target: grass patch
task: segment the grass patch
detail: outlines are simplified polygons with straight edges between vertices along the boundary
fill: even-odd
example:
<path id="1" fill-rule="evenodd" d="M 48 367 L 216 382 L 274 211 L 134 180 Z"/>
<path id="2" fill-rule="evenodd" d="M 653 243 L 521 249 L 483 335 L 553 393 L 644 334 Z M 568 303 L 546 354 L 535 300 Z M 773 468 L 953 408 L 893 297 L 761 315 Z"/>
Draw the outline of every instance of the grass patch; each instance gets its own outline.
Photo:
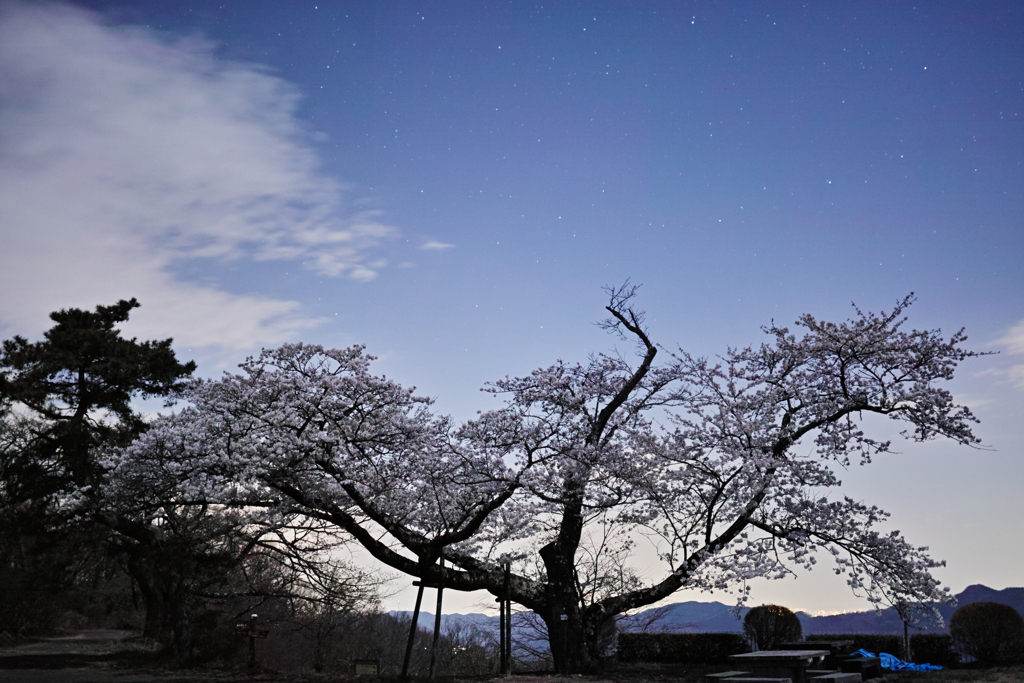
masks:
<path id="1" fill-rule="evenodd" d="M 885 675 L 885 681 L 896 683 L 1007 683 L 1024 681 L 1024 664 L 1014 666 L 1002 666 L 986 668 L 969 668 L 945 669 L 941 671 L 925 672 L 915 672 L 909 671 L 889 673 Z"/>

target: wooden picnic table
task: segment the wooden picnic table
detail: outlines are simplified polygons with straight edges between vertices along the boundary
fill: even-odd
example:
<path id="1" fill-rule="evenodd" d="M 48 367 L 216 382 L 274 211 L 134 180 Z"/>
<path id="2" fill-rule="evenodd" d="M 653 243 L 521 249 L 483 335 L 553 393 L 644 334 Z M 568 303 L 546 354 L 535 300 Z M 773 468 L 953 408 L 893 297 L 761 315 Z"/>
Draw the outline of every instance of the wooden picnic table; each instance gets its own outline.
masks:
<path id="1" fill-rule="evenodd" d="M 804 641 L 777 644 L 777 649 L 786 650 L 828 649 L 831 653 L 823 660 L 823 668 L 837 670 L 840 668 L 839 661 L 841 657 L 848 655 L 853 651 L 854 640 L 839 640 L 817 641 Z"/>
<path id="2" fill-rule="evenodd" d="M 755 652 L 733 655 L 729 657 L 731 662 L 741 668 L 749 667 L 756 676 L 768 678 L 773 677 L 788 677 L 795 683 L 807 683 L 806 670 L 823 661 L 826 656 L 830 654 L 829 650 L 775 650 Z"/>

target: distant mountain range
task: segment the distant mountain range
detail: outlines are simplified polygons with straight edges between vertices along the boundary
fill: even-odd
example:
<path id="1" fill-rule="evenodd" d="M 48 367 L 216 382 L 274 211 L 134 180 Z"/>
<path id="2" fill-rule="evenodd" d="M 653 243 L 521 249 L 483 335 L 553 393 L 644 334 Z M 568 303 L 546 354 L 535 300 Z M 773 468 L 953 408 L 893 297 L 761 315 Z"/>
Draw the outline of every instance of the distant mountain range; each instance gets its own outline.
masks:
<path id="1" fill-rule="evenodd" d="M 665 612 L 646 630 L 653 631 L 703 632 L 742 632 L 742 617 L 747 610 L 742 610 L 739 619 L 729 606 L 718 602 L 687 602 L 674 604 L 661 609 Z M 871 610 L 823 616 L 813 616 L 803 612 L 797 612 L 804 634 L 883 633 L 903 633 L 903 624 L 895 609 L 888 608 L 880 611 Z M 956 596 L 957 607 L 973 603 L 985 601 L 1008 604 L 1024 616 L 1024 588 L 1010 588 L 995 590 L 982 585 L 972 585 Z M 914 630 L 928 632 L 948 632 L 948 620 L 957 608 L 943 605 L 938 608 L 945 622 L 941 625 L 924 621 Z M 622 630 L 641 630 L 638 626 L 650 621 L 649 610 L 625 619 L 619 624 Z"/>
<path id="2" fill-rule="evenodd" d="M 799 614 L 805 634 L 822 633 L 902 633 L 902 623 L 895 609 L 889 608 L 877 613 L 873 610 L 833 615 L 812 617 L 803 613 Z M 1009 605 L 1024 616 L 1024 588 L 1009 588 L 997 590 L 981 585 L 970 585 L 962 592 L 956 595 L 956 608 L 945 605 L 938 607 L 945 623 L 940 627 L 934 624 L 919 630 L 927 632 L 948 632 L 948 622 L 954 611 L 961 606 L 977 602 L 994 602 Z"/>
<path id="3" fill-rule="evenodd" d="M 748 610 L 742 610 L 739 619 L 730 606 L 719 602 L 702 602 L 690 601 L 645 611 L 622 619 L 618 625 L 621 631 L 686 632 L 742 632 L 742 615 Z M 836 633 L 903 633 L 903 624 L 895 610 L 888 608 L 877 612 L 872 610 L 824 616 L 812 616 L 803 612 L 797 612 L 805 634 Z M 1010 588 L 995 590 L 982 585 L 973 585 L 956 595 L 957 606 L 985 601 L 1008 604 L 1024 616 L 1024 588 Z M 442 630 L 457 627 L 497 633 L 499 617 L 481 614 L 442 615 Z M 513 641 L 536 643 L 539 636 L 520 615 L 515 615 L 513 622 Z M 948 620 L 956 608 L 943 606 L 938 609 L 946 622 L 942 626 L 921 624 L 917 631 L 934 632 L 948 631 Z M 418 622 L 420 629 L 433 629 L 434 618 L 431 613 L 421 612 Z M 412 617 L 411 612 L 390 612 L 396 616 Z"/>

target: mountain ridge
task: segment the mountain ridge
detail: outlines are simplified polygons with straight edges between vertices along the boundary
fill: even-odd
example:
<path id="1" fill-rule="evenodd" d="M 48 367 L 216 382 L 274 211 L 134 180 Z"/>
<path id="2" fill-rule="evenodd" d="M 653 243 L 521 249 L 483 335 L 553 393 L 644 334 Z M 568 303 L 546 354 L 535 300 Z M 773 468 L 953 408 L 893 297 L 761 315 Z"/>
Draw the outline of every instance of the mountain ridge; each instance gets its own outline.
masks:
<path id="1" fill-rule="evenodd" d="M 716 601 L 709 602 L 687 601 L 646 610 L 622 618 L 619 623 L 620 631 L 679 632 L 742 632 L 742 617 L 749 608 L 744 608 L 737 614 L 733 607 Z M 903 624 L 895 609 L 887 608 L 879 611 L 869 610 L 831 615 L 815 616 L 802 612 L 797 612 L 804 634 L 885 633 L 903 634 Z M 944 620 L 942 625 L 924 622 L 911 628 L 915 632 L 948 632 L 948 620 L 958 606 L 985 601 L 1008 604 L 1024 616 L 1024 587 L 1010 587 L 999 590 L 974 583 L 955 596 L 957 606 L 941 605 L 939 611 Z M 496 630 L 500 618 L 480 613 L 442 615 L 442 629 L 446 630 L 456 626 L 469 629 Z M 419 629 L 433 629 L 434 614 L 421 611 L 418 622 Z M 513 621 L 513 630 L 531 630 L 516 617 Z M 413 613 L 405 611 L 393 611 L 388 614 L 411 619 Z"/>

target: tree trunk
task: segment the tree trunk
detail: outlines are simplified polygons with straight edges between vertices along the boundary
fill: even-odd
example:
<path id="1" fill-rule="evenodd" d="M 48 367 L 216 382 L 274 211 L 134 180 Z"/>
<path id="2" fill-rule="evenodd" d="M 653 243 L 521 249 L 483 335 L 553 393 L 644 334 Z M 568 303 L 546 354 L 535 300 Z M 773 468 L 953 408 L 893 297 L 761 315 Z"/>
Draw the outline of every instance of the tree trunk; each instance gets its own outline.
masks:
<path id="1" fill-rule="evenodd" d="M 579 674 L 592 673 L 598 669 L 600 653 L 597 652 L 598 628 L 576 610 L 571 609 L 565 612 L 558 610 L 541 615 L 547 625 L 550 647 L 555 669 L 559 674 Z"/>
<path id="2" fill-rule="evenodd" d="M 547 625 L 551 653 L 556 671 L 561 674 L 591 673 L 597 666 L 597 628 L 584 617 L 576 585 L 573 558 L 575 548 L 573 544 L 554 542 L 541 548 L 540 554 L 545 563 L 547 581 L 545 600 L 546 608 L 538 612 Z"/>
<path id="3" fill-rule="evenodd" d="M 165 567 L 161 570 L 154 569 L 146 559 L 133 558 L 128 565 L 129 571 L 138 584 L 146 609 L 144 637 L 155 639 L 170 645 L 177 657 L 186 657 L 190 652 L 192 643 L 190 621 L 188 611 L 188 596 L 180 577 Z"/>
<path id="4" fill-rule="evenodd" d="M 132 574 L 138 585 L 145 607 L 145 619 L 143 637 L 168 642 L 169 638 L 169 632 L 167 628 L 168 620 L 164 602 L 149 577 L 143 575 L 137 571 L 133 571 Z"/>
<path id="5" fill-rule="evenodd" d="M 170 625 L 173 636 L 173 644 L 175 653 L 180 657 L 186 657 L 192 653 L 192 625 L 189 614 L 187 597 L 182 591 L 176 591 L 168 597 L 170 619 Z"/>

